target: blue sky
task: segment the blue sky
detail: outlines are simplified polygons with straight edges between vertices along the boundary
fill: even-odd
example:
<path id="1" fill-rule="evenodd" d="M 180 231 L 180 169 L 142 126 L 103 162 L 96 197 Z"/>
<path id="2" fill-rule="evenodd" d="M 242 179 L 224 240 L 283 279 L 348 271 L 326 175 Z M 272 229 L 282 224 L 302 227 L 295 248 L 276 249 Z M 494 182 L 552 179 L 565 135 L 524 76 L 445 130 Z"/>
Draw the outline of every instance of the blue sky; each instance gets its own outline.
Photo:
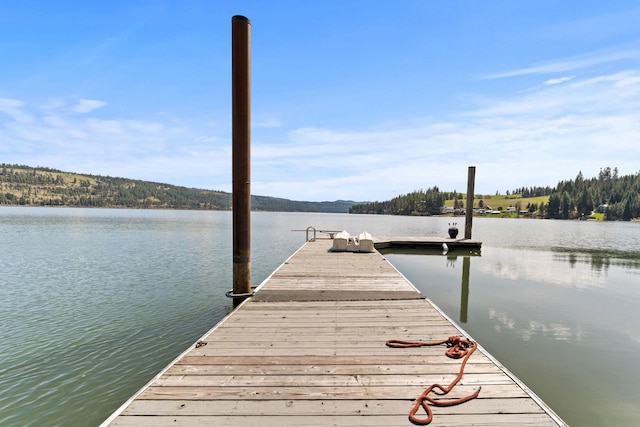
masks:
<path id="1" fill-rule="evenodd" d="M 244 14 L 252 22 L 252 193 L 298 200 L 383 200 L 436 185 L 442 190 L 466 192 L 467 166 L 476 166 L 476 193 L 493 194 L 523 186 L 552 186 L 581 172 L 587 177 L 596 176 L 602 167 L 617 167 L 622 176 L 640 171 L 640 3 L 633 1 L 392 1 L 121 1 L 22 1 L 0 8 L 0 162 L 50 167 L 67 171 L 125 177 L 192 187 L 231 191 L 231 17 Z"/>

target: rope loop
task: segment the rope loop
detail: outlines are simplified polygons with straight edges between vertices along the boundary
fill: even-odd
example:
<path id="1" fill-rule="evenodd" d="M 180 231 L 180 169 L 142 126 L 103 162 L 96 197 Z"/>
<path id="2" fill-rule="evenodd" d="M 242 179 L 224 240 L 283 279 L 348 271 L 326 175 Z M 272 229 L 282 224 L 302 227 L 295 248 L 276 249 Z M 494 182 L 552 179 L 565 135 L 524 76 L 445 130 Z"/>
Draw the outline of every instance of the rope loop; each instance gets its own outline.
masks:
<path id="1" fill-rule="evenodd" d="M 443 396 L 449 393 L 462 378 L 466 364 L 469 358 L 477 348 L 477 344 L 464 337 L 456 336 L 450 336 L 447 340 L 432 342 L 393 340 L 387 340 L 386 345 L 393 348 L 408 348 L 415 347 L 432 346 L 445 344 L 447 348 L 445 355 L 451 358 L 456 359 L 464 358 L 461 364 L 459 372 L 455 379 L 446 387 L 436 383 L 429 386 L 423 392 L 417 399 L 409 414 L 409 420 L 416 425 L 427 425 L 431 423 L 433 419 L 433 411 L 430 405 L 441 407 L 457 405 L 476 398 L 479 394 L 481 387 L 473 393 L 467 396 L 456 399 L 448 400 L 439 400 L 429 396 L 432 392 L 439 396 Z M 421 418 L 416 415 L 421 408 L 425 410 L 426 416 Z"/>

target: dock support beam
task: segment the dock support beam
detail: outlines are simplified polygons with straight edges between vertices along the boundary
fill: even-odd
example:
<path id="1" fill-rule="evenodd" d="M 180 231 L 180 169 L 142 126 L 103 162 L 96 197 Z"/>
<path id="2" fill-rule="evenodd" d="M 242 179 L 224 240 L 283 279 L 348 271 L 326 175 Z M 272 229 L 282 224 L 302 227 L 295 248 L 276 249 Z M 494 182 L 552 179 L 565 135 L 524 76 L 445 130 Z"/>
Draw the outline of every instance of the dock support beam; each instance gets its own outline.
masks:
<path id="1" fill-rule="evenodd" d="M 250 22 L 246 17 L 237 15 L 232 17 L 232 170 L 233 246 L 233 292 L 234 304 L 238 303 L 251 294 L 250 241 L 250 105 Z"/>
<path id="2" fill-rule="evenodd" d="M 475 176 L 475 166 L 470 166 L 468 169 L 468 181 L 467 186 L 466 207 L 465 230 L 465 239 L 471 239 L 472 235 L 472 226 L 473 214 L 474 198 Z"/>

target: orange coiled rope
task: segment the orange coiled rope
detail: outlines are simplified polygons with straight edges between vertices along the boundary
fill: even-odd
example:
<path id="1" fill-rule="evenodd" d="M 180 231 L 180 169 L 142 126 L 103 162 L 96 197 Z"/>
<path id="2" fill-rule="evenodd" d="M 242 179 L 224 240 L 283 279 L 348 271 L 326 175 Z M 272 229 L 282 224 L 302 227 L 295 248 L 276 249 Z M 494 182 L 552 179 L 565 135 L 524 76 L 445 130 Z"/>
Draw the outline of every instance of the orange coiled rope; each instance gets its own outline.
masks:
<path id="1" fill-rule="evenodd" d="M 469 341 L 468 339 L 458 336 L 451 336 L 446 340 L 435 342 L 414 342 L 398 340 L 389 340 L 385 343 L 388 347 L 401 348 L 431 346 L 446 344 L 447 348 L 445 353 L 448 357 L 456 359 L 464 358 L 461 365 L 459 372 L 455 379 L 446 387 L 439 384 L 433 384 L 426 388 L 423 392 L 417 399 L 415 404 L 409 413 L 409 419 L 413 424 L 420 425 L 426 425 L 432 422 L 433 414 L 430 404 L 441 407 L 457 405 L 473 399 L 477 397 L 480 391 L 481 387 L 470 395 L 457 399 L 442 401 L 444 400 L 437 400 L 429 396 L 432 391 L 440 396 L 448 394 L 461 379 L 463 375 L 465 366 L 470 356 L 477 349 L 477 343 Z M 421 406 L 427 414 L 426 418 L 419 418 L 415 415 Z"/>

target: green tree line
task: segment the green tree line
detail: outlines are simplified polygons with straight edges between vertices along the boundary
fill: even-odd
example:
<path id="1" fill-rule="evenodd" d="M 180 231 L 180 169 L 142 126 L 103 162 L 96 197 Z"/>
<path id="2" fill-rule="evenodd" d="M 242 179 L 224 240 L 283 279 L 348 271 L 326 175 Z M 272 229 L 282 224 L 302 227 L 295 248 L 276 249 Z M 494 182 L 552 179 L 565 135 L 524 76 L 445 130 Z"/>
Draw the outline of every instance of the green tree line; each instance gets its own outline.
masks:
<path id="1" fill-rule="evenodd" d="M 381 214 L 404 215 L 428 215 L 439 214 L 442 206 L 446 200 L 454 199 L 458 201 L 458 194 L 455 192 L 450 193 L 440 192 L 437 186 L 423 190 L 419 190 L 406 194 L 398 196 L 388 201 L 357 204 L 352 206 L 349 212 L 356 214 Z"/>
<path id="2" fill-rule="evenodd" d="M 593 211 L 603 213 L 606 220 L 627 220 L 640 217 L 640 171 L 634 175 L 619 176 L 617 168 L 602 168 L 597 176 L 586 180 L 581 172 L 573 179 L 560 181 L 555 187 L 523 187 L 507 192 L 506 198 L 513 198 L 518 212 L 525 210 L 532 215 L 546 218 L 571 219 L 590 216 Z M 453 200 L 454 208 L 463 208 L 463 194 L 455 192 L 442 192 L 435 186 L 426 190 L 420 190 L 398 196 L 388 201 L 357 204 L 350 209 L 351 213 L 366 214 L 417 215 L 439 214 L 446 200 Z M 523 206 L 517 199 L 524 198 L 541 197 L 548 196 L 548 202 L 532 203 Z M 477 206 L 483 208 L 485 204 L 481 196 Z"/>
<path id="3" fill-rule="evenodd" d="M 546 211 L 546 217 L 567 219 L 588 216 L 595 210 L 604 213 L 607 220 L 627 220 L 640 217 L 640 171 L 634 175 L 619 176 L 617 168 L 602 168 L 597 176 L 586 180 L 580 171 L 575 179 L 560 181 L 550 195 Z"/>

